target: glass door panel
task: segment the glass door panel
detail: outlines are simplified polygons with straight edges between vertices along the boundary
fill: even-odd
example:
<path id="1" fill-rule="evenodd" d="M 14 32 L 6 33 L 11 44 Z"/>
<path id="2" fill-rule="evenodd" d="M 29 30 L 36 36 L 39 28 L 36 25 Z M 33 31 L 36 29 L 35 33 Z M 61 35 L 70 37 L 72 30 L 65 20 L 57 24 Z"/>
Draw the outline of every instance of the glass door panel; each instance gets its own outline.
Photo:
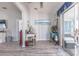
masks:
<path id="1" fill-rule="evenodd" d="M 64 41 L 63 39 L 64 43 L 64 49 L 71 55 L 75 55 L 75 38 L 74 34 L 75 26 L 75 6 L 71 8 L 66 12 L 64 14 L 64 27 L 63 25 L 64 31 L 63 30 L 64 37 Z"/>

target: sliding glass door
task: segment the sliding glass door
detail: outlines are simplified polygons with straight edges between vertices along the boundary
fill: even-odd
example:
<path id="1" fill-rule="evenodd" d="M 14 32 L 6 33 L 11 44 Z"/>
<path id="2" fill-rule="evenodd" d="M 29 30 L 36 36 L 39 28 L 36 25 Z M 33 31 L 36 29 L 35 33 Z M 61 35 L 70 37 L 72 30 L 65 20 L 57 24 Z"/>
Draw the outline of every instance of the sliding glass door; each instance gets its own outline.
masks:
<path id="1" fill-rule="evenodd" d="M 74 33 L 75 29 L 75 6 L 72 7 L 68 10 L 65 12 L 64 13 L 64 18 L 63 16 L 64 20 L 63 23 L 64 21 L 63 25 L 64 23 L 63 27 L 63 31 L 64 29 L 63 34 L 64 36 L 63 35 L 64 40 L 63 41 L 64 45 L 63 43 L 63 48 L 71 55 L 75 55 L 75 37 Z"/>
<path id="2" fill-rule="evenodd" d="M 60 44 L 64 49 L 66 51 L 71 55 L 79 55 L 79 3 L 73 3 L 73 4 L 63 11 L 60 15 L 59 20 L 60 18 L 59 23 L 59 27 L 58 25 L 59 29 L 59 32 Z M 64 8 L 65 8 L 65 7 L 64 6 Z"/>

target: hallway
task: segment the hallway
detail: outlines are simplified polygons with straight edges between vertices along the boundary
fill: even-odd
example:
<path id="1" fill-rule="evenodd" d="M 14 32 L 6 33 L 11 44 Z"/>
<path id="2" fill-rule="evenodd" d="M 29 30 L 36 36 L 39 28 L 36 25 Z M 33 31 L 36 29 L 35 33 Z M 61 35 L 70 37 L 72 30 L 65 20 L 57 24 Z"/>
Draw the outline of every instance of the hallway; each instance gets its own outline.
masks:
<path id="1" fill-rule="evenodd" d="M 0 23 L 0 55 L 5 56 L 3 55 L 8 56 L 68 56 L 70 55 L 66 52 L 64 50 L 68 48 L 71 50 L 71 48 L 74 48 L 75 44 L 74 38 L 72 38 L 76 36 L 76 35 L 74 36 L 74 29 L 76 34 L 79 32 L 76 33 L 76 29 L 78 30 L 78 28 L 75 28 L 74 28 L 76 24 L 77 26 L 75 27 L 79 27 L 78 26 L 78 19 L 76 19 L 78 16 L 79 15 L 75 13 L 77 13 L 78 13 L 79 7 L 78 9 L 79 3 L 78 4 L 70 2 L 30 2 L 32 3 L 26 2 L 1 2 L 0 5 L 1 9 L 0 14 L 0 20 L 1 18 Z M 36 45 L 32 46 L 29 45 L 32 43 L 32 45 L 35 44 L 36 41 Z M 59 44 L 59 46 L 57 45 L 55 45 L 55 43 Z M 76 14 L 75 18 L 74 16 Z M 77 23 L 77 24 L 75 23 L 76 21 Z M 53 40 L 55 42 L 52 42 Z M 70 8 L 73 7 L 72 9 Z M 67 10 L 66 12 L 64 11 Z M 50 40 L 51 42 L 49 42 Z M 19 46 L 20 45 L 22 46 Z"/>
<path id="2" fill-rule="evenodd" d="M 2 55 L 7 56 L 69 56 L 63 49 L 56 45 L 55 47 L 54 43 L 50 43 L 49 41 L 37 41 L 36 46 L 30 46 L 27 48 L 28 47 L 24 48 L 21 48 L 20 45 L 19 47 L 17 42 L 13 42 L 5 43 L 0 44 L 0 56 L 4 56 Z"/>

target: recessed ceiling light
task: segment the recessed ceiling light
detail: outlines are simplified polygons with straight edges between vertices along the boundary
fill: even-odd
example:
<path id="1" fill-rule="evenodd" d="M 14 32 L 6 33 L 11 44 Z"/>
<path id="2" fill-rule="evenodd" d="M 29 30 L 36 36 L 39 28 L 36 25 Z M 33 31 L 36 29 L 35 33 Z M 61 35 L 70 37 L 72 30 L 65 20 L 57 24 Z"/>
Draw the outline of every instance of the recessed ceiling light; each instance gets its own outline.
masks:
<path id="1" fill-rule="evenodd" d="M 33 8 L 36 10 L 37 10 L 37 8 Z"/>
<path id="2" fill-rule="evenodd" d="M 2 9 L 8 9 L 6 7 L 2 7 Z"/>

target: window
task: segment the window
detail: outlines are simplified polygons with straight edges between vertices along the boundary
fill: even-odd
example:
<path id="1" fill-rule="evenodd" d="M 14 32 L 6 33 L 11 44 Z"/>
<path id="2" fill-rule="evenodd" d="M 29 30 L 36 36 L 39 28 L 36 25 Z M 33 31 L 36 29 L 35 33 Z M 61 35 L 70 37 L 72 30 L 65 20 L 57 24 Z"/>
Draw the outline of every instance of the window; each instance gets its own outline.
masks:
<path id="1" fill-rule="evenodd" d="M 0 31 L 3 31 L 6 27 L 6 21 L 4 20 L 0 20 Z"/>
<path id="2" fill-rule="evenodd" d="M 73 32 L 73 24 L 74 26 L 73 21 L 64 21 L 64 32 L 65 34 L 69 34 L 69 33 Z"/>

